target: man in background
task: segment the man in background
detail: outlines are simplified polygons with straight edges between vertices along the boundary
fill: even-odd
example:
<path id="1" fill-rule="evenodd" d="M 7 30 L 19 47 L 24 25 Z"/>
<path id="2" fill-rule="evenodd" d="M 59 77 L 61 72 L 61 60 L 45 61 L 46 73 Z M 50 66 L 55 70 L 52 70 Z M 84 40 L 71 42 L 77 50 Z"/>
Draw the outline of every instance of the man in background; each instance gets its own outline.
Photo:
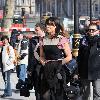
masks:
<path id="1" fill-rule="evenodd" d="M 97 28 L 96 24 L 90 24 L 88 30 L 88 31 L 85 36 L 81 39 L 78 53 L 78 67 L 79 75 L 83 85 L 84 89 L 83 96 L 83 100 L 88 100 L 90 93 L 90 82 L 94 83 L 93 84 L 93 93 L 94 97 L 93 100 L 100 100 L 100 34 L 98 29 Z"/>
<path id="2" fill-rule="evenodd" d="M 40 96 L 39 91 L 40 87 L 39 86 L 39 79 L 40 75 L 41 65 L 39 61 L 40 57 L 39 59 L 39 42 L 40 38 L 45 36 L 44 30 L 44 26 L 40 23 L 37 23 L 35 26 L 35 31 L 32 38 L 29 40 L 29 50 L 28 65 L 28 71 L 29 75 L 28 73 L 28 79 L 31 80 L 31 85 L 29 86 L 33 86 L 30 88 L 34 88 L 32 87 L 34 86 L 36 96 L 36 100 L 40 100 Z"/>

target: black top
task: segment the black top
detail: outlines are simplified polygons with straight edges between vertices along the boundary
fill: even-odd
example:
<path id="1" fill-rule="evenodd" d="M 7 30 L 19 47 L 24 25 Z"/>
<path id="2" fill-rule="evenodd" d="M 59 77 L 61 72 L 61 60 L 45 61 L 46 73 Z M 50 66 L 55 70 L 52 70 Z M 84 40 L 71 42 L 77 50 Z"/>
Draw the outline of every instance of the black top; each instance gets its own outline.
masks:
<path id="1" fill-rule="evenodd" d="M 39 41 L 39 37 L 35 36 L 36 37 L 32 37 L 29 41 L 29 50 L 28 63 L 28 67 L 29 65 L 28 69 L 31 69 L 29 70 L 34 69 L 34 66 L 38 64 L 38 62 L 34 55 L 34 50 L 36 46 Z"/>
<path id="2" fill-rule="evenodd" d="M 44 40 L 44 47 L 45 59 L 48 60 L 57 60 L 62 58 L 63 57 L 63 53 L 61 48 L 60 50 L 57 45 L 59 42 L 59 38 L 51 39 L 47 39 L 49 38 L 45 39 Z"/>

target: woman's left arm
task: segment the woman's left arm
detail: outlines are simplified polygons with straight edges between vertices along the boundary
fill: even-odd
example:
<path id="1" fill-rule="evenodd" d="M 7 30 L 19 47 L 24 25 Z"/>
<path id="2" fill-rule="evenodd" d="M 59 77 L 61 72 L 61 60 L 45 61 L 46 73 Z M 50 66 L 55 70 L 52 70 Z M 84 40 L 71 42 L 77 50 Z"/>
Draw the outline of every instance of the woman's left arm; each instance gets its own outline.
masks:
<path id="1" fill-rule="evenodd" d="M 72 56 L 71 49 L 69 45 L 69 42 L 67 42 L 63 44 L 63 48 L 65 55 L 65 57 L 62 61 L 62 65 L 69 62 L 71 59 L 72 61 Z"/>
<path id="2" fill-rule="evenodd" d="M 40 41 L 40 62 L 44 67 L 45 63 L 45 56 L 43 48 L 43 41 L 44 40 Z"/>

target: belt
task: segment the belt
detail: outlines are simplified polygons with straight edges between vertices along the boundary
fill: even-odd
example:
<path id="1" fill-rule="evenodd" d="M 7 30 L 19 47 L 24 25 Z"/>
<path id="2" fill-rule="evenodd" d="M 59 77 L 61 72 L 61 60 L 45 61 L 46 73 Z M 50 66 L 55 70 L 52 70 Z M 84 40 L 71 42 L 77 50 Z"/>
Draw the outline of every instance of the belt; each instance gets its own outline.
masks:
<path id="1" fill-rule="evenodd" d="M 48 62 L 52 62 L 55 61 L 53 62 L 58 61 L 62 61 L 64 59 L 58 59 L 56 60 L 45 60 Z"/>

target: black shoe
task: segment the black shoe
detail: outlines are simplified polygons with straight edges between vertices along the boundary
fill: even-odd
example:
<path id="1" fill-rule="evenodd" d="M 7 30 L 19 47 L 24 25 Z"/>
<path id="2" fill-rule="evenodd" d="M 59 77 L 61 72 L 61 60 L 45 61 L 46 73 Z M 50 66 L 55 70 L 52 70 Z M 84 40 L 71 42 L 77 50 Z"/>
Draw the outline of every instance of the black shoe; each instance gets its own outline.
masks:
<path id="1" fill-rule="evenodd" d="M 12 95 L 8 95 L 4 94 L 0 96 L 2 98 L 8 97 Z"/>
<path id="2" fill-rule="evenodd" d="M 18 80 L 18 83 L 16 85 L 16 89 L 20 89 L 21 87 L 24 83 L 22 80 Z"/>
<path id="3" fill-rule="evenodd" d="M 17 83 L 16 85 L 16 89 L 20 89 L 21 87 L 21 83 Z"/>

